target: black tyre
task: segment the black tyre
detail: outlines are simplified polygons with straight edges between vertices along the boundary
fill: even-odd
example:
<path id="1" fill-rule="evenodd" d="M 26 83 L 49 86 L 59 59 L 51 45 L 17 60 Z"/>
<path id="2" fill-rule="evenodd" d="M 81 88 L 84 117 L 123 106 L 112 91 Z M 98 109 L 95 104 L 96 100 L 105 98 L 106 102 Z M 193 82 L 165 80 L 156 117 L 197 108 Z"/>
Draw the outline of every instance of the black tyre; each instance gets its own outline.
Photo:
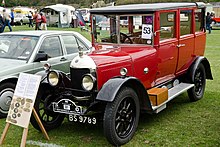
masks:
<path id="1" fill-rule="evenodd" d="M 54 129 L 60 126 L 62 123 L 64 119 L 65 115 L 58 113 L 56 113 L 52 111 L 52 107 L 51 100 L 54 100 L 56 97 L 54 95 L 55 92 L 48 86 L 41 86 L 39 89 L 35 103 L 34 107 L 44 127 L 47 131 L 50 130 Z M 40 130 L 40 128 L 36 120 L 32 114 L 31 119 L 31 123 L 35 129 Z"/>
<path id="2" fill-rule="evenodd" d="M 130 141 L 133 136 L 135 132 L 138 125 L 140 112 L 140 106 L 139 102 L 138 97 L 134 90 L 130 88 L 126 87 L 123 87 L 119 92 L 112 103 L 107 103 L 105 110 L 103 123 L 104 127 L 104 133 L 108 141 L 112 144 L 118 146 L 122 145 Z"/>
<path id="3" fill-rule="evenodd" d="M 15 88 L 15 84 L 13 83 L 4 83 L 0 85 L 0 118 L 5 118 L 7 116 L 10 105 L 13 97 Z"/>
<path id="4" fill-rule="evenodd" d="M 20 20 L 20 24 L 22 27 L 23 23 L 23 20 Z"/>
<path id="5" fill-rule="evenodd" d="M 191 82 L 196 85 L 192 88 L 188 90 L 188 95 L 191 101 L 195 101 L 199 100 L 203 97 L 205 89 L 206 81 L 206 76 L 205 69 L 203 65 L 204 64 L 199 64 L 195 71 L 195 73 L 192 78 L 191 81 Z"/>

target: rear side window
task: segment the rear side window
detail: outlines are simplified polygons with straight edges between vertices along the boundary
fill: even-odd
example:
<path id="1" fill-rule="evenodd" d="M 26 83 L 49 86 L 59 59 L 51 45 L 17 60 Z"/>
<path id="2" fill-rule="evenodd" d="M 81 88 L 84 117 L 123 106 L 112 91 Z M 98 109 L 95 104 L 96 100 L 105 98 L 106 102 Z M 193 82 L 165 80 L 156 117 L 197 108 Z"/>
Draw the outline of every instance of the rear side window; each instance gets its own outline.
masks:
<path id="1" fill-rule="evenodd" d="M 203 17 L 202 9 L 197 9 L 195 12 L 195 31 L 198 32 L 203 31 L 203 20 L 204 22 Z"/>
<path id="2" fill-rule="evenodd" d="M 75 37 L 76 36 L 70 35 L 64 35 L 66 36 L 62 36 L 65 48 L 66 48 L 67 54 L 70 54 L 78 52 L 78 43 Z"/>

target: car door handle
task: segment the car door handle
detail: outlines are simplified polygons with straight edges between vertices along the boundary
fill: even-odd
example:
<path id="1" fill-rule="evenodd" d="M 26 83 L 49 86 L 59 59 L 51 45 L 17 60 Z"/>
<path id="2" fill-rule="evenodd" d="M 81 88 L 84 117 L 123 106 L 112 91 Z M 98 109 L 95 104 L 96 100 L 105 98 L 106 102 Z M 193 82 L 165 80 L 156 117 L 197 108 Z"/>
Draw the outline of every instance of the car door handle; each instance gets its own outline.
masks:
<path id="1" fill-rule="evenodd" d="M 65 61 L 68 60 L 64 57 L 63 57 L 59 60 L 61 61 Z"/>
<path id="2" fill-rule="evenodd" d="M 181 44 L 177 45 L 178 48 L 183 47 L 186 45 L 184 44 Z"/>

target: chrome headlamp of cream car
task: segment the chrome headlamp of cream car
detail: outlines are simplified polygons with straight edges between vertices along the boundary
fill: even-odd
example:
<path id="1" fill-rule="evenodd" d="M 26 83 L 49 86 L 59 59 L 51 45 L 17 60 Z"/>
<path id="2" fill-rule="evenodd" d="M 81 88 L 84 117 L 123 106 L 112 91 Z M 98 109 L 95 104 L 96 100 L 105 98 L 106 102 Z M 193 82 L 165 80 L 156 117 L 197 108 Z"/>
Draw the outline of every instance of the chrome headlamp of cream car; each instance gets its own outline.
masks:
<path id="1" fill-rule="evenodd" d="M 58 72 L 54 71 L 50 71 L 47 76 L 48 83 L 52 86 L 57 86 L 60 80 L 60 77 Z"/>
<path id="2" fill-rule="evenodd" d="M 84 90 L 88 91 L 92 90 L 95 84 L 96 80 L 96 78 L 90 74 L 87 74 L 83 76 L 82 81 L 82 86 Z"/>

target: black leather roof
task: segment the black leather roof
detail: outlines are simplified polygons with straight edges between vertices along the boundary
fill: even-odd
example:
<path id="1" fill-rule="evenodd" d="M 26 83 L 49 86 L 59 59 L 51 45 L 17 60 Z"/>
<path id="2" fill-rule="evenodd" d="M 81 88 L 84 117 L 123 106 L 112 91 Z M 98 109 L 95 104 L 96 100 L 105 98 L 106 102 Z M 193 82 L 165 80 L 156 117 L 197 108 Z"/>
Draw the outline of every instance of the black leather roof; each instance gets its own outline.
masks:
<path id="1" fill-rule="evenodd" d="M 146 13 L 153 12 L 161 10 L 168 10 L 180 8 L 195 7 L 205 7 L 205 4 L 203 2 L 199 2 L 197 3 L 161 3 L 143 4 L 135 4 L 125 5 L 113 6 L 97 8 L 91 9 L 90 12 L 92 15 L 93 13 L 100 14 L 112 14 L 129 13 Z"/>

